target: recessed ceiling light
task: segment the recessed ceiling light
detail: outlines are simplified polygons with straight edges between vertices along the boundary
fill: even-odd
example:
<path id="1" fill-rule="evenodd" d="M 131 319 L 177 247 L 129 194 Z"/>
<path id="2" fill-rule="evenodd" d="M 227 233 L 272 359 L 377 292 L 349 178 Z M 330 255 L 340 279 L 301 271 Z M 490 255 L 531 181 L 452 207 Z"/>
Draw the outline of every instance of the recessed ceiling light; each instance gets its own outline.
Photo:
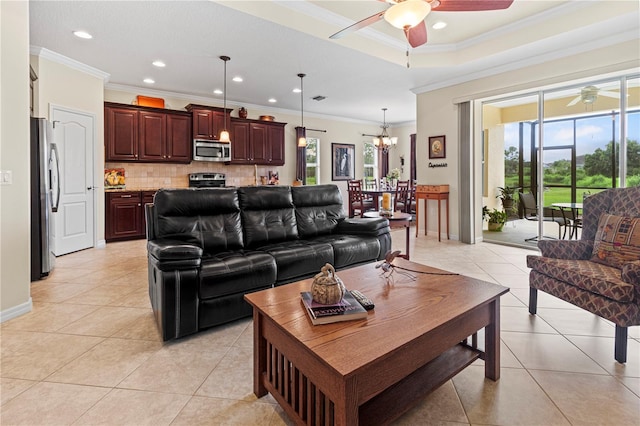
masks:
<path id="1" fill-rule="evenodd" d="M 276 103 L 278 101 L 274 98 L 270 98 L 269 97 L 268 102 L 272 103 Z"/>
<path id="2" fill-rule="evenodd" d="M 303 91 L 299 88 L 294 88 L 293 91 L 293 93 L 300 93 Z"/>
<path id="3" fill-rule="evenodd" d="M 163 61 L 159 60 L 155 60 L 157 61 L 152 62 L 152 66 L 153 65 L 157 67 L 161 67 L 161 68 L 166 66 L 166 65 Z"/>
<path id="4" fill-rule="evenodd" d="M 78 37 L 80 38 L 87 39 L 92 39 L 93 37 L 92 35 L 87 32 L 83 31 L 74 31 L 73 34 Z"/>
<path id="5" fill-rule="evenodd" d="M 142 81 L 145 83 L 150 84 L 154 84 L 155 82 L 156 81 L 150 78 L 146 78 Z"/>
<path id="6" fill-rule="evenodd" d="M 438 30 L 438 29 L 442 29 L 446 27 L 447 25 L 447 23 L 442 21 L 439 21 L 434 24 L 433 24 L 432 28 Z"/>
<path id="7" fill-rule="evenodd" d="M 243 80 L 243 78 L 239 76 L 234 76 L 232 80 L 235 82 L 242 82 Z"/>
<path id="8" fill-rule="evenodd" d="M 219 89 L 216 89 L 212 92 L 215 94 L 219 95 L 223 94 L 223 91 Z"/>

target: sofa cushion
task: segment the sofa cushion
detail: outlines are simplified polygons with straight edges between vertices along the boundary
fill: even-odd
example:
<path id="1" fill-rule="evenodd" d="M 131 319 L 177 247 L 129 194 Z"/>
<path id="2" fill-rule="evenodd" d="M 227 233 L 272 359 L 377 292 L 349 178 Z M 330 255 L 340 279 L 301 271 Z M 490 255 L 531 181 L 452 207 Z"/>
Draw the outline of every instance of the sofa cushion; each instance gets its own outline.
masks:
<path id="1" fill-rule="evenodd" d="M 591 260 L 599 263 L 618 268 L 621 268 L 625 262 L 640 260 L 640 218 L 634 218 L 603 213 L 600 217 L 594 241 L 594 246 Z"/>
<path id="2" fill-rule="evenodd" d="M 298 240 L 263 246 L 258 249 L 268 253 L 276 259 L 277 269 L 277 283 L 281 284 L 292 281 L 297 278 L 319 272 L 322 266 L 328 263 L 334 264 L 334 256 L 331 244 L 324 242 L 317 242 L 305 240 Z"/>
<path id="3" fill-rule="evenodd" d="M 193 188 L 172 190 L 161 189 L 154 195 L 154 208 L 157 219 L 155 228 L 157 239 L 170 239 L 197 245 L 207 252 L 214 252 L 241 249 L 243 244 L 240 210 L 237 192 L 235 188 L 214 188 L 200 189 Z"/>
<path id="4" fill-rule="evenodd" d="M 336 269 L 367 262 L 375 261 L 379 258 L 380 252 L 380 241 L 375 237 L 359 237 L 348 235 L 328 235 L 314 238 L 310 241 L 319 242 L 325 242 L 331 244 L 334 254 L 334 261 L 333 265 Z"/>
<path id="5" fill-rule="evenodd" d="M 293 203 L 290 188 L 285 186 L 281 187 L 267 186 L 257 187 L 243 187 L 238 189 L 239 200 L 242 211 L 241 215 L 244 232 L 244 243 L 246 247 L 253 248 L 266 243 L 274 243 L 292 240 L 296 240 L 298 236 Z"/>
<path id="6" fill-rule="evenodd" d="M 303 238 L 331 233 L 336 227 L 339 221 L 344 219 L 343 202 L 340 192 L 337 186 L 333 185 L 316 185 L 314 186 L 308 186 L 292 187 L 291 190 L 293 202 L 296 207 L 296 219 L 299 237 Z"/>
<path id="7" fill-rule="evenodd" d="M 200 299 L 208 299 L 232 294 L 245 293 L 254 289 L 272 285 L 276 279 L 276 266 L 274 258 L 267 253 L 255 251 L 236 251 L 219 253 L 203 259 L 200 271 L 200 282 L 199 295 Z"/>
<path id="8" fill-rule="evenodd" d="M 624 282 L 621 278 L 621 272 L 619 269 L 587 260 L 575 260 L 550 258 L 539 256 L 527 256 L 527 266 L 538 272 L 550 277 L 588 291 L 594 293 L 599 294 L 613 300 L 620 302 L 631 302 L 635 300 L 635 292 L 634 285 Z"/>

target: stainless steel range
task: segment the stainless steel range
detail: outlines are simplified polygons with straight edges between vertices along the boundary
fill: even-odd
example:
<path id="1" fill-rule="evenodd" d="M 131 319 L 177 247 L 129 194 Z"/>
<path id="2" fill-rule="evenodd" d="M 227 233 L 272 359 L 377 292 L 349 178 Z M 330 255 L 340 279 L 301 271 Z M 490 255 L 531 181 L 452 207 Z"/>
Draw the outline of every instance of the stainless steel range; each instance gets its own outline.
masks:
<path id="1" fill-rule="evenodd" d="M 189 176 L 189 187 L 198 187 L 202 188 L 211 187 L 224 187 L 226 183 L 225 173 L 190 173 Z"/>

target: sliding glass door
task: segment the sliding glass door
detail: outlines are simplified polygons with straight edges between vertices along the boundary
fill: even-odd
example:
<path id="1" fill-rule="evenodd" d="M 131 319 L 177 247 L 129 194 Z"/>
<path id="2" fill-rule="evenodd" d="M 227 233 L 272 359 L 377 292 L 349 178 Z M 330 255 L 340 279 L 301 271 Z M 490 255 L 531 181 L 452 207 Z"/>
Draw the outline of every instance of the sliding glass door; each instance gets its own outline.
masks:
<path id="1" fill-rule="evenodd" d="M 560 203 L 581 203 L 584 196 L 610 188 L 640 185 L 640 75 L 601 80 L 483 102 L 482 115 L 484 142 L 484 191 L 483 206 L 501 208 L 494 200 L 498 187 L 517 186 L 524 192 L 533 192 L 540 208 Z M 542 238 L 545 232 L 540 225 L 538 238 Z"/>

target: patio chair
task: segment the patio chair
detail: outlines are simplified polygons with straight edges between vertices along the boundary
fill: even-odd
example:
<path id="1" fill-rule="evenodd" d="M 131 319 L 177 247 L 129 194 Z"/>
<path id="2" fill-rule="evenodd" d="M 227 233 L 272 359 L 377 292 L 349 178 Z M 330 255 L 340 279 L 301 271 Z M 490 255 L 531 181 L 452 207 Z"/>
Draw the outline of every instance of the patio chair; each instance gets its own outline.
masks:
<path id="1" fill-rule="evenodd" d="M 558 223 L 559 228 L 558 233 L 558 239 L 564 238 L 566 235 L 567 229 L 571 227 L 571 223 L 570 220 L 566 219 L 560 210 L 548 207 L 543 207 L 543 221 Z M 539 221 L 538 212 L 538 208 L 536 200 L 533 194 L 518 192 L 522 210 L 524 215 L 524 218 L 531 221 Z M 535 241 L 539 238 L 535 236 L 530 238 L 525 239 L 525 241 Z M 561 231 L 564 226 L 564 235 Z"/>

